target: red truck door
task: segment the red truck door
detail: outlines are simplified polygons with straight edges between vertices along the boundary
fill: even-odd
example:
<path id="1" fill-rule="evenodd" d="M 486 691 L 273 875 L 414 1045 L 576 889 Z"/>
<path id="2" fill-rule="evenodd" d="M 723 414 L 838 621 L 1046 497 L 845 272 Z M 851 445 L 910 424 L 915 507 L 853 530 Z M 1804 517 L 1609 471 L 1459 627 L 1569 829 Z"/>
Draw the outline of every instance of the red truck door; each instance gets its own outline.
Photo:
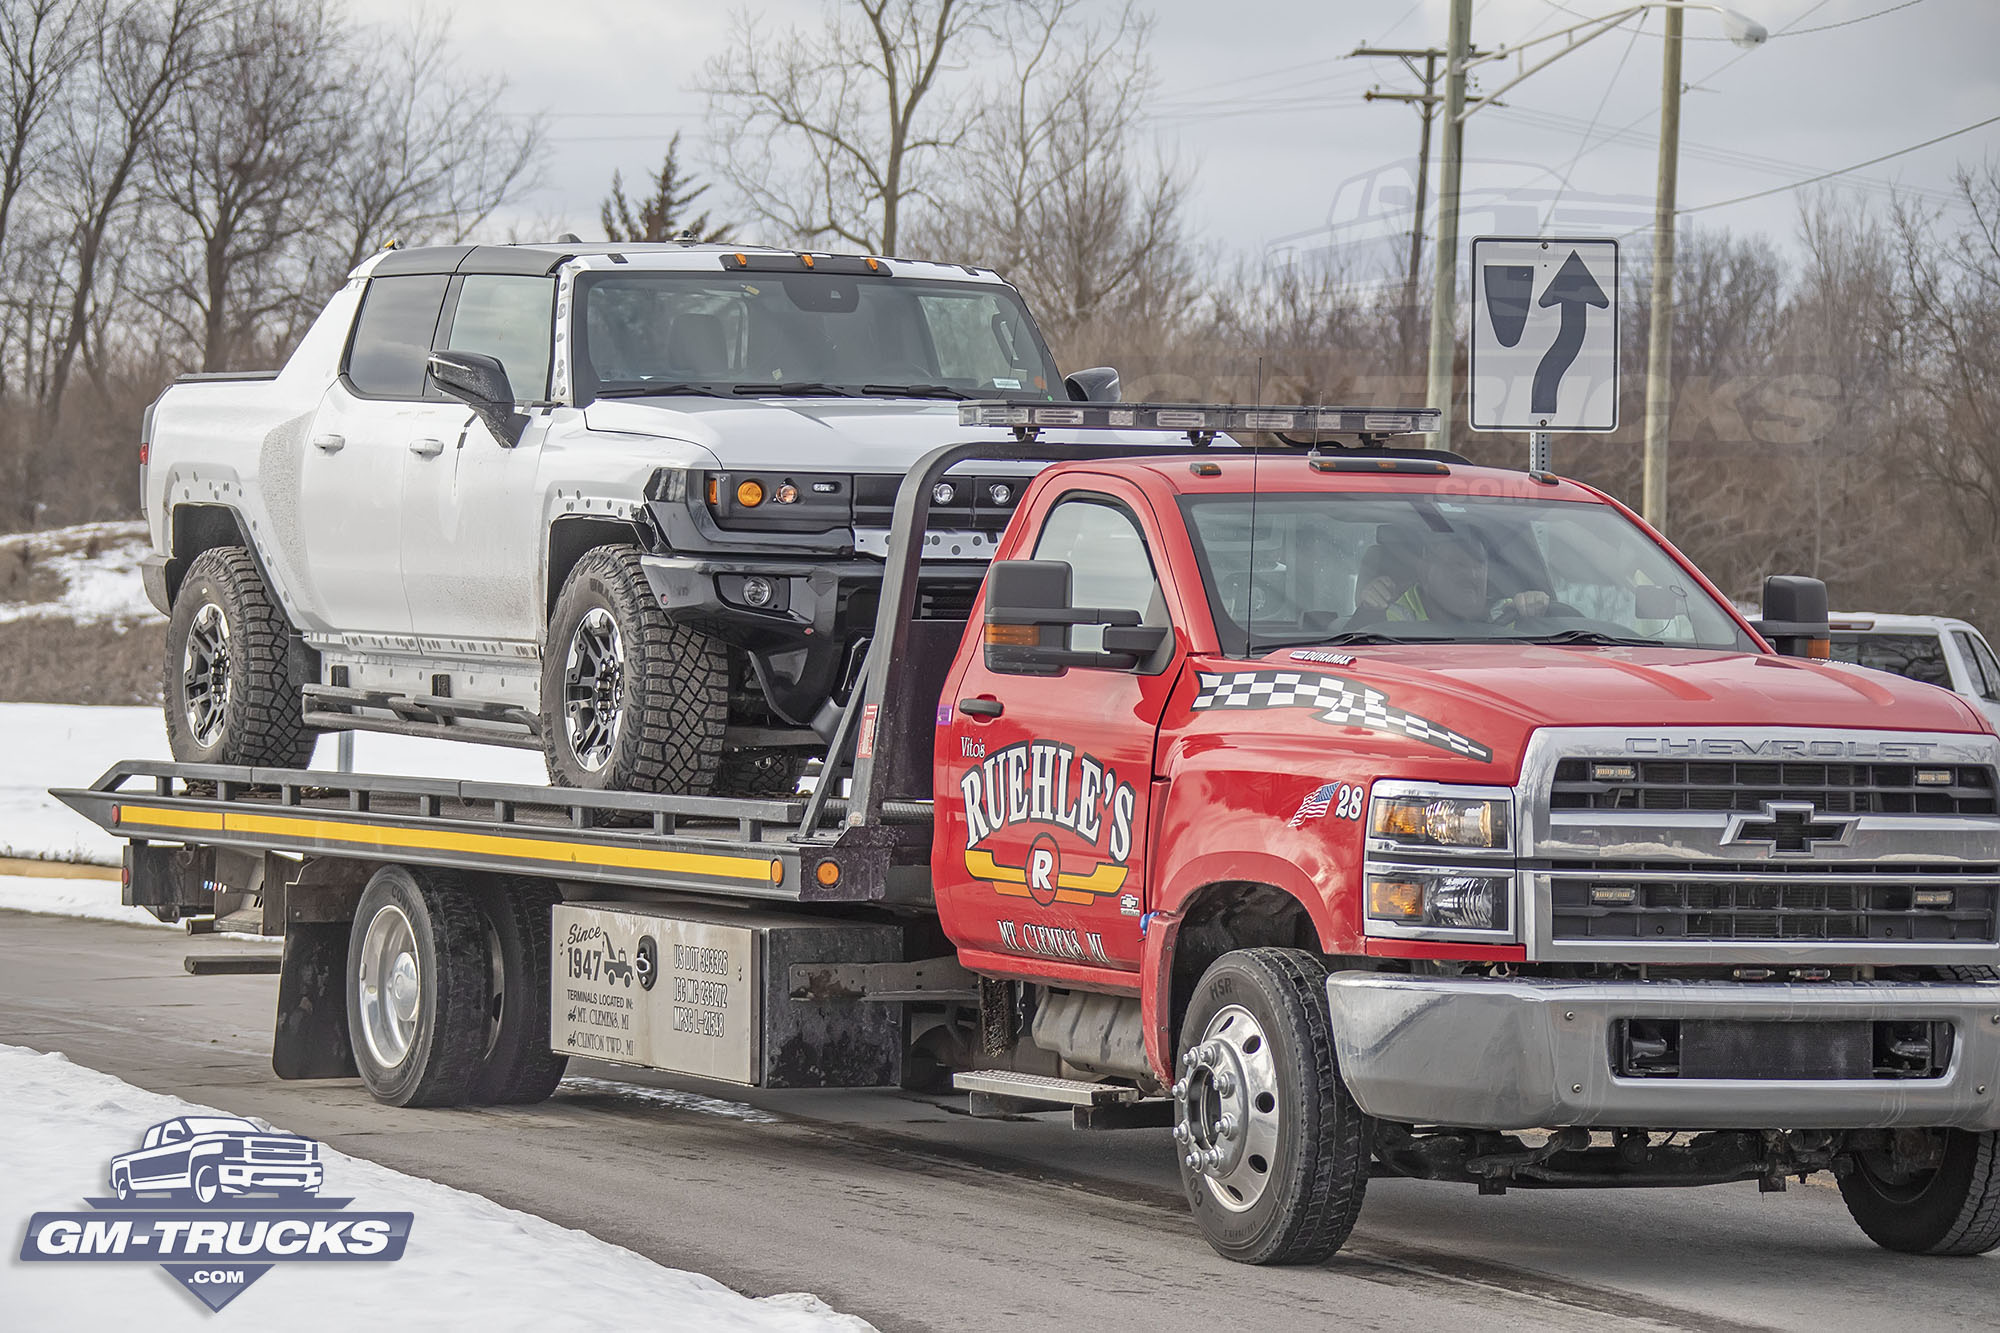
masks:
<path id="1" fill-rule="evenodd" d="M 1070 667 L 1058 676 L 1002 674 L 987 669 L 979 633 L 970 634 L 941 702 L 952 711 L 938 738 L 937 808 L 945 814 L 932 869 L 943 926 L 972 963 L 998 971 L 1135 985 L 1139 965 L 1142 915 L 1147 909 L 1147 826 L 1157 732 L 1182 659 L 1178 642 L 1135 670 Z M 1042 495 L 1025 518 L 1035 533 L 1018 558 L 1065 561 L 1073 567 L 1073 605 L 1137 611 L 1146 625 L 1172 625 L 1173 612 L 1158 573 L 1158 529 L 1142 493 L 1121 480 L 1073 474 Z"/>

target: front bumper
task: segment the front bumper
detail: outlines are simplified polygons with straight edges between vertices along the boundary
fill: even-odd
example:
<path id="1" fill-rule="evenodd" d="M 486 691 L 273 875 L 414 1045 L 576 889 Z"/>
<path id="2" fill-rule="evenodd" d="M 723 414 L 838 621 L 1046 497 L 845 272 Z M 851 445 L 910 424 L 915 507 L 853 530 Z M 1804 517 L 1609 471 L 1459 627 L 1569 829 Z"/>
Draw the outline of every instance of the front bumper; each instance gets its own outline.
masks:
<path id="1" fill-rule="evenodd" d="M 1414 1124 L 1510 1130 L 1570 1126 L 1667 1130 L 1952 1127 L 1973 1130 L 2000 1130 L 2000 984 L 1824 984 L 1632 983 L 1431 977 L 1341 971 L 1328 979 L 1331 1019 L 1342 1076 L 1362 1110 L 1377 1118 Z M 1614 1024 L 1623 1019 L 1813 1022 L 1901 1021 L 1950 1023 L 1955 1031 L 1949 1063 L 1938 1078 L 1805 1080 L 1620 1078 L 1612 1060 Z"/>
<path id="2" fill-rule="evenodd" d="M 234 1190 L 268 1188 L 317 1190 L 323 1182 L 323 1166 L 317 1162 L 305 1164 L 240 1163 L 223 1163 L 219 1170 L 222 1186 Z"/>

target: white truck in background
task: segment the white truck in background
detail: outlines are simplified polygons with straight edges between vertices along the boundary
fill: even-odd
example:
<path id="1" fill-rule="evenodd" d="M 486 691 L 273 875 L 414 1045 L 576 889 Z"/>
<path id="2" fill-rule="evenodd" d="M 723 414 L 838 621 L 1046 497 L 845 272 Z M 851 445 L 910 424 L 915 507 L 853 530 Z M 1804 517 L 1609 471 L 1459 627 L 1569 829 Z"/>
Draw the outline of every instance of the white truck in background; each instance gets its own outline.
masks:
<path id="1" fill-rule="evenodd" d="M 874 621 L 896 487 L 909 466 L 939 444 L 1008 434 L 959 427 L 958 399 L 1115 400 L 1115 371 L 1061 377 L 1021 297 L 993 272 L 947 264 L 676 243 L 435 247 L 381 252 L 354 270 L 280 372 L 182 376 L 147 412 L 141 447 L 142 493 L 153 549 L 143 568 L 150 600 L 171 618 L 164 684 L 166 724 L 179 761 L 296 768 L 308 762 L 317 731 L 363 729 L 542 748 L 554 783 L 589 788 L 759 795 L 793 791 L 809 754 L 823 748 Z M 998 465 L 936 485 L 918 610 L 963 616 L 1031 468 Z"/>

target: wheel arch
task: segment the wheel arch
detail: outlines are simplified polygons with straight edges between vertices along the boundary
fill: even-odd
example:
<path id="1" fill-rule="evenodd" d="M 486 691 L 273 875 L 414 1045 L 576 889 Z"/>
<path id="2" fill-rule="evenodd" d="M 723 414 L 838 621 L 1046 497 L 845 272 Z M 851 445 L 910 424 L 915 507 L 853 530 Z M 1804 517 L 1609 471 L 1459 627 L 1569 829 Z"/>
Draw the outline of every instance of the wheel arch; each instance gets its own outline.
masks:
<path id="1" fill-rule="evenodd" d="M 169 525 L 169 558 L 165 567 L 166 593 L 170 607 L 190 566 L 204 552 L 217 548 L 239 546 L 248 549 L 269 584 L 269 576 L 260 555 L 250 538 L 248 527 L 240 513 L 233 506 L 209 503 L 176 505 L 171 511 Z"/>
<path id="2" fill-rule="evenodd" d="M 1148 1054 L 1158 1074 L 1169 1075 L 1173 1064 L 1175 1038 L 1196 984 L 1210 965 L 1224 954 L 1237 949 L 1266 946 L 1299 949 L 1324 957 L 1327 933 L 1311 907 L 1318 897 L 1291 863 L 1247 865 L 1233 857 L 1230 864 L 1189 876 L 1187 888 L 1165 899 L 1171 906 L 1154 914 L 1147 929 L 1142 969 L 1149 982 L 1143 989 L 1143 1016 Z"/>
<path id="3" fill-rule="evenodd" d="M 563 516 L 555 519 L 549 526 L 544 556 L 541 620 L 545 628 L 565 584 L 576 564 L 588 551 L 604 545 L 629 545 L 649 550 L 645 533 L 637 523 L 628 520 L 597 516 Z"/>

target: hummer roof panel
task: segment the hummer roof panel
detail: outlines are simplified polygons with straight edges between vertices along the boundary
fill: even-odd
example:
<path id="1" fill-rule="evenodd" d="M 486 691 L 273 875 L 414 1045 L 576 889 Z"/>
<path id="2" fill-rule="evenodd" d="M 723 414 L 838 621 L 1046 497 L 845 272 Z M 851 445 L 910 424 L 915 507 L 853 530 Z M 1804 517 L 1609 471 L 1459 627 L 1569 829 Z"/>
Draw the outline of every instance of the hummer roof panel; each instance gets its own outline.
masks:
<path id="1" fill-rule="evenodd" d="M 538 276 L 553 273 L 568 264 L 595 270 L 623 267 L 667 271 L 713 271 L 719 269 L 773 270 L 790 262 L 803 272 L 831 259 L 827 271 L 854 272 L 863 263 L 876 276 L 938 278 L 992 282 L 1002 281 L 995 272 L 967 265 L 794 251 L 769 247 L 697 242 L 627 243 L 606 241 L 491 245 L 445 245 L 386 250 L 360 263 L 350 277 L 471 273 Z"/>

